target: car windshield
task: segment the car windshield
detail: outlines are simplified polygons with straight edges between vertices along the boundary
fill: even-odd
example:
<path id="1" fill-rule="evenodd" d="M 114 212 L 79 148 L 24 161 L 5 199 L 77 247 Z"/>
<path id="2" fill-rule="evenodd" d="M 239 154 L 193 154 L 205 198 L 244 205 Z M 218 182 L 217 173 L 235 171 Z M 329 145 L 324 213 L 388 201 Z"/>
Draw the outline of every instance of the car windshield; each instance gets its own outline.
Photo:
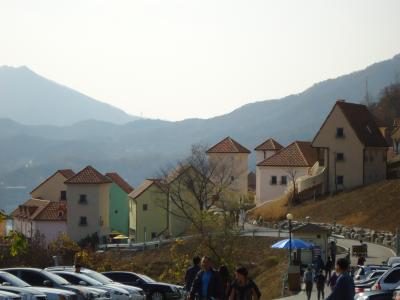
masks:
<path id="1" fill-rule="evenodd" d="M 77 278 L 81 281 L 83 281 L 87 283 L 89 285 L 94 286 L 103 285 L 100 282 L 86 275 L 81 273 L 79 274 L 72 272 L 65 273 L 61 272 L 56 272 L 56 274 L 64 278 L 64 274 L 67 276 L 73 276 Z"/>
<path id="2" fill-rule="evenodd" d="M 2 272 L 0 274 L 0 284 L 2 284 L 5 282 L 6 282 L 16 287 L 30 287 L 30 285 L 24 281 L 20 279 L 14 275 L 8 273 Z"/>
<path id="3" fill-rule="evenodd" d="M 57 275 L 46 271 L 42 271 L 46 277 L 47 277 L 52 281 L 59 285 L 70 285 L 70 283 L 66 280 L 60 276 Z"/>
<path id="4" fill-rule="evenodd" d="M 145 275 L 141 274 L 140 273 L 139 277 L 144 280 L 144 281 L 148 283 L 152 283 L 156 282 L 156 281 L 149 277 Z"/>
<path id="5" fill-rule="evenodd" d="M 94 279 L 102 284 L 107 284 L 114 283 L 114 281 L 113 281 L 107 277 L 99 273 L 92 271 L 88 271 L 90 272 L 85 272 L 84 274 Z"/>

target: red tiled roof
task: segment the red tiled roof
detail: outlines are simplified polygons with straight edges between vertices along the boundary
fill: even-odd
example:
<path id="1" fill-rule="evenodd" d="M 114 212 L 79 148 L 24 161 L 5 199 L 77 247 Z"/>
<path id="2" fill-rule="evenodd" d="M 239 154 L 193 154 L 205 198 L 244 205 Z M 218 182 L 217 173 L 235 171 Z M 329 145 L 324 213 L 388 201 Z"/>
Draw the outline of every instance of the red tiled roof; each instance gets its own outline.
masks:
<path id="1" fill-rule="evenodd" d="M 273 139 L 271 138 L 269 139 L 268 139 L 264 142 L 256 147 L 254 150 L 259 151 L 269 151 L 267 150 L 274 151 L 274 150 L 276 151 L 281 149 L 284 148 L 283 146 Z"/>
<path id="2" fill-rule="evenodd" d="M 345 116 L 362 144 L 366 146 L 375 147 L 388 147 L 386 141 L 379 130 L 373 116 L 365 105 L 343 102 L 345 101 L 337 101 L 336 104 L 342 111 Z"/>
<path id="3" fill-rule="evenodd" d="M 157 179 L 146 179 L 142 184 L 129 194 L 129 197 L 133 199 L 135 199 L 137 198 L 154 184 L 158 186 L 159 187 L 161 192 L 164 192 L 164 190 L 162 186 L 161 181 Z"/>
<path id="4" fill-rule="evenodd" d="M 88 166 L 76 174 L 72 177 L 65 181 L 66 184 L 95 184 L 112 183 L 112 181 L 108 178 L 99 172 L 91 166 Z"/>
<path id="5" fill-rule="evenodd" d="M 230 137 L 227 137 L 206 151 L 206 153 L 251 153 L 248 149 L 241 145 Z"/>
<path id="6" fill-rule="evenodd" d="M 314 165 L 318 157 L 316 149 L 311 146 L 311 142 L 300 141 L 296 141 L 291 144 L 285 148 L 282 149 L 272 156 L 257 164 L 257 166 L 277 166 L 300 167 L 310 167 Z"/>
<path id="7" fill-rule="evenodd" d="M 105 175 L 109 178 L 124 191 L 129 194 L 130 193 L 134 190 L 122 177 L 120 177 L 118 173 L 114 172 L 105 173 L 107 174 Z"/>
<path id="8" fill-rule="evenodd" d="M 28 200 L 24 204 L 20 205 L 11 213 L 11 217 L 16 218 L 20 218 L 32 220 L 51 221 L 66 221 L 67 215 L 67 209 L 65 201 L 52 201 L 48 200 L 36 199 L 33 198 Z"/>
<path id="9" fill-rule="evenodd" d="M 37 190 L 37 189 L 43 185 L 48 181 L 54 176 L 58 173 L 59 173 L 64 176 L 65 179 L 68 179 L 76 174 L 75 173 L 73 170 L 69 169 L 61 169 L 63 170 L 58 170 L 41 183 L 30 192 L 31 193 L 32 193 Z"/>

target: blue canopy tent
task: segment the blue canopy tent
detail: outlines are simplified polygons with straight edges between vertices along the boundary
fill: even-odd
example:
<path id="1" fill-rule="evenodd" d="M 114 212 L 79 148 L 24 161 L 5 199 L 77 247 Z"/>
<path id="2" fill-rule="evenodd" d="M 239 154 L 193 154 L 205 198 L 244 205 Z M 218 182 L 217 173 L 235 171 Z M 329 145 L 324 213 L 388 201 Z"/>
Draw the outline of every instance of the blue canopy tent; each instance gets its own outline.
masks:
<path id="1" fill-rule="evenodd" d="M 284 249 L 312 249 L 314 245 L 312 243 L 308 243 L 302 240 L 298 239 L 285 239 L 280 241 L 279 241 L 271 246 L 271 248 Z"/>

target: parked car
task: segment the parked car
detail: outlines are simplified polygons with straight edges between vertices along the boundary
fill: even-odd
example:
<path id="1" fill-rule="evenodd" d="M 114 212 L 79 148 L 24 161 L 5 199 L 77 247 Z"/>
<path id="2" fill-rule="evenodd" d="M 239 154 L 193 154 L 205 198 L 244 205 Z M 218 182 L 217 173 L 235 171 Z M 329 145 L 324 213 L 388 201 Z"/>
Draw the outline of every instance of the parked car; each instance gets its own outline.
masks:
<path id="1" fill-rule="evenodd" d="M 390 257 L 387 262 L 387 264 L 389 267 L 393 267 L 395 263 L 396 264 L 399 264 L 400 262 L 400 257 Z"/>
<path id="2" fill-rule="evenodd" d="M 47 299 L 46 295 L 36 290 L 30 288 L 16 287 L 10 286 L 6 284 L 7 285 L 0 285 L 0 291 L 4 291 L 9 292 L 20 295 L 21 296 L 21 300 L 47 300 Z"/>
<path id="3" fill-rule="evenodd" d="M 104 285 L 112 286 L 116 286 L 123 289 L 127 291 L 132 299 L 137 300 L 143 300 L 145 299 L 145 295 L 144 291 L 140 288 L 121 284 L 116 282 L 114 282 L 107 277 L 100 273 L 90 269 L 85 268 L 81 268 L 80 273 L 84 274 L 99 282 Z M 66 271 L 75 272 L 75 268 L 72 266 L 58 266 L 54 267 L 46 268 L 46 270 L 53 271 Z"/>
<path id="4" fill-rule="evenodd" d="M 125 290 L 116 286 L 106 285 L 102 284 L 94 279 L 82 273 L 77 273 L 69 271 L 53 271 L 53 273 L 58 275 L 62 277 L 71 283 L 75 285 L 81 285 L 88 286 L 96 288 L 100 288 L 108 291 L 110 295 L 112 300 L 130 300 L 129 292 Z"/>
<path id="5" fill-rule="evenodd" d="M 9 292 L 4 291 L 0 291 L 0 300 L 21 300 L 21 296 L 17 294 Z"/>
<path id="6" fill-rule="evenodd" d="M 354 300 L 392 300 L 393 298 L 393 290 L 384 290 L 380 291 L 371 291 L 360 293 L 355 295 Z"/>
<path id="7" fill-rule="evenodd" d="M 25 288 L 32 289 L 41 293 L 45 294 L 48 300 L 60 300 L 62 297 L 66 300 L 75 300 L 76 296 L 74 292 L 54 288 L 38 287 L 33 287 L 12 274 L 4 271 L 0 271 L 0 286 L 8 286 L 20 288 Z"/>
<path id="8" fill-rule="evenodd" d="M 184 287 L 166 283 L 157 282 L 148 276 L 131 272 L 115 271 L 111 272 L 105 272 L 101 274 L 103 274 L 112 280 L 123 284 L 128 285 L 134 286 L 142 288 L 145 292 L 148 298 L 152 300 L 159 299 L 167 300 L 172 299 L 179 299 L 184 297 L 185 293 L 183 288 Z"/>
<path id="9" fill-rule="evenodd" d="M 375 271 L 380 270 L 387 270 L 391 268 L 387 266 L 375 265 L 368 265 L 366 266 L 358 266 L 358 268 L 355 272 L 354 276 L 354 280 L 357 281 L 363 280 L 367 278 L 369 274 L 370 274 Z"/>
<path id="10" fill-rule="evenodd" d="M 396 267 L 391 269 L 390 269 L 380 277 L 372 287 L 372 290 L 393 290 L 397 288 L 400 284 L 400 267 Z"/>
<path id="11" fill-rule="evenodd" d="M 72 285 L 67 281 L 61 277 L 55 274 L 40 269 L 34 268 L 9 268 L 2 270 L 12 274 L 16 276 L 31 285 L 35 287 L 40 287 L 57 288 L 74 292 L 77 296 L 77 300 L 98 299 L 102 299 L 102 295 L 104 295 L 105 291 L 88 287 L 78 286 Z M 109 299 L 108 297 L 103 299 Z"/>
<path id="12" fill-rule="evenodd" d="M 372 287 L 376 282 L 387 270 L 376 270 L 372 272 L 363 280 L 357 281 L 354 282 L 355 286 L 355 292 L 358 293 L 371 290 Z"/>

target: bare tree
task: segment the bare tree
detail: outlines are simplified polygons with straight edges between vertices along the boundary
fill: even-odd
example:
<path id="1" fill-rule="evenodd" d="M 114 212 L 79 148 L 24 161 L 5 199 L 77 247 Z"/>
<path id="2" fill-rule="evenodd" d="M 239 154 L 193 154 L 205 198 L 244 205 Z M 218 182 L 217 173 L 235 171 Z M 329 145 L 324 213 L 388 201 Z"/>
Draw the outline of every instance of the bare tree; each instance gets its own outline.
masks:
<path id="1" fill-rule="evenodd" d="M 288 207 L 292 206 L 297 204 L 298 199 L 297 188 L 296 178 L 297 172 L 295 169 L 291 169 L 286 173 L 288 173 L 292 187 L 293 190 L 288 202 Z"/>

